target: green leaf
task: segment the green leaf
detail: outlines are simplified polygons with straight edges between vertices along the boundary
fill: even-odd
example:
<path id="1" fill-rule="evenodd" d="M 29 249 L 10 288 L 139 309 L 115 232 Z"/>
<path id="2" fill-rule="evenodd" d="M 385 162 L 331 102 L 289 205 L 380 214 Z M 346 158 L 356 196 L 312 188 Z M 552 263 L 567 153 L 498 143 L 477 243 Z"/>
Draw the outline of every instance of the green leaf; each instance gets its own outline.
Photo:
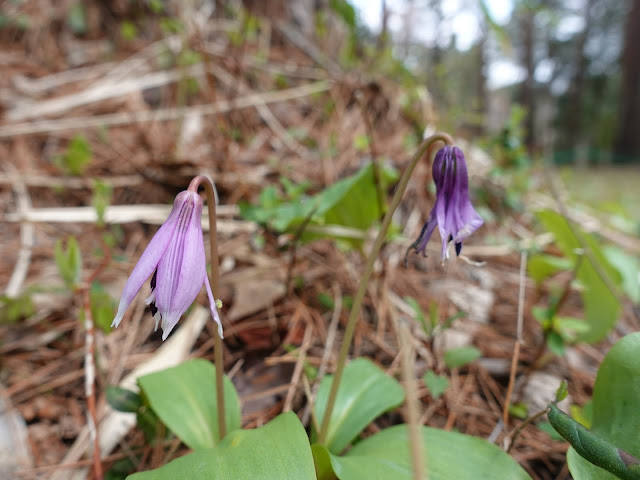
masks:
<path id="1" fill-rule="evenodd" d="M 422 327 L 425 334 L 430 335 L 434 327 L 437 322 L 437 303 L 433 302 L 432 301 L 431 306 L 435 306 L 436 311 L 434 317 L 436 318 L 435 323 L 432 321 L 428 324 L 423 311 L 418 301 L 414 298 L 409 296 L 405 296 L 404 299 L 407 303 L 414 311 L 414 319 L 419 322 Z"/>
<path id="2" fill-rule="evenodd" d="M 549 255 L 534 255 L 527 263 L 527 268 L 529 276 L 538 284 L 542 283 L 542 281 L 560 271 L 564 271 L 571 270 L 572 266 L 571 260 L 565 257 L 560 257 Z"/>
<path id="3" fill-rule="evenodd" d="M 564 440 L 562 436 L 557 432 L 549 422 L 541 422 L 536 425 L 538 429 L 546 433 L 550 436 L 552 440 L 558 441 L 560 440 Z"/>
<path id="4" fill-rule="evenodd" d="M 640 416 L 638 412 L 638 401 L 640 397 L 640 332 L 627 335 L 615 344 L 608 353 L 599 368 L 594 388 L 592 404 L 592 431 L 610 443 L 636 457 L 640 457 Z M 570 470 L 576 480 L 608 480 L 616 478 L 583 459 L 574 449 L 570 448 L 567 454 Z"/>
<path id="5" fill-rule="evenodd" d="M 65 284 L 69 290 L 74 290 L 80 284 L 82 269 L 82 261 L 81 254 L 76 238 L 72 236 L 67 239 L 67 246 L 64 250 L 61 240 L 56 241 L 54 248 L 54 257 L 60 274 Z"/>
<path id="6" fill-rule="evenodd" d="M 384 412 L 400 405 L 404 400 L 405 395 L 402 386 L 394 379 L 386 375 L 383 371 L 370 361 L 364 358 L 355 359 L 345 367 L 330 421 L 326 441 L 326 445 L 332 453 L 339 453 L 353 441 L 367 425 Z M 321 382 L 315 407 L 318 424 L 322 423 L 333 376 L 325 376 Z"/>
<path id="7" fill-rule="evenodd" d="M 93 190 L 92 203 L 96 211 L 98 219 L 98 226 L 104 226 L 104 214 L 106 210 L 106 207 L 110 205 L 113 189 L 112 184 L 98 180 L 94 180 L 93 185 Z"/>
<path id="8" fill-rule="evenodd" d="M 464 347 L 454 348 L 446 351 L 444 355 L 444 361 L 448 368 L 459 368 L 481 357 L 481 352 L 476 348 L 471 346 L 469 347 Z"/>
<path id="9" fill-rule="evenodd" d="M 214 447 L 219 441 L 219 434 L 217 416 L 217 405 L 215 380 L 216 376 L 214 365 L 202 359 L 194 359 L 171 368 L 141 377 L 137 380 L 152 408 L 158 416 L 186 445 L 195 450 Z M 232 431 L 240 428 L 240 408 L 239 401 L 235 388 L 229 379 L 225 377 L 224 382 L 227 431 Z"/>
<path id="10" fill-rule="evenodd" d="M 35 313 L 35 307 L 29 292 L 26 292 L 16 297 L 10 297 L 6 295 L 0 296 L 0 324 L 13 324 L 23 318 L 27 318 L 31 316 Z"/>
<path id="11" fill-rule="evenodd" d="M 140 395 L 124 388 L 116 386 L 108 386 L 106 390 L 106 399 L 109 405 L 116 411 L 128 413 L 136 413 L 143 405 Z"/>
<path id="12" fill-rule="evenodd" d="M 592 400 L 589 400 L 585 405 L 581 407 L 578 405 L 570 405 L 570 414 L 573 419 L 580 423 L 587 428 L 591 428 L 593 405 Z"/>
<path id="13" fill-rule="evenodd" d="M 522 402 L 518 402 L 510 405 L 509 408 L 509 414 L 514 417 L 523 420 L 527 418 L 528 414 L 528 408 L 526 404 Z"/>
<path id="14" fill-rule="evenodd" d="M 421 427 L 422 439 L 422 453 L 430 480 L 463 480 L 492 479 L 531 480 L 530 476 L 511 457 L 498 447 L 482 439 L 464 434 L 426 427 Z M 342 457 L 331 455 L 332 468 L 340 480 L 414 480 L 407 426 L 399 425 L 385 429 L 355 445 L 347 454 Z"/>
<path id="15" fill-rule="evenodd" d="M 573 317 L 554 317 L 552 322 L 554 331 L 558 333 L 565 341 L 574 341 L 578 335 L 588 332 L 592 328 L 581 319 Z"/>
<path id="16" fill-rule="evenodd" d="M 581 244 L 565 218 L 556 212 L 546 210 L 537 213 L 538 218 L 546 229 L 554 235 L 557 246 L 562 250 L 563 254 L 575 264 L 580 262 L 576 277 L 585 287 L 582 296 L 585 313 L 585 321 L 591 329 L 579 335 L 576 340 L 586 342 L 596 342 L 602 340 L 616 323 L 621 307 L 617 299 L 600 276 L 589 258 L 585 255 L 579 260 L 578 258 Z M 583 232 L 581 236 L 599 267 L 614 282 L 619 283 L 621 279 L 620 274 L 610 265 L 594 237 Z M 579 230 L 574 224 L 573 229 Z"/>
<path id="17" fill-rule="evenodd" d="M 355 174 L 335 183 L 323 191 L 311 197 L 301 197 L 294 201 L 285 201 L 277 196 L 277 191 L 270 186 L 263 190 L 260 197 L 260 205 L 254 206 L 245 204 L 240 206 L 241 217 L 267 226 L 278 232 L 295 231 L 297 227 L 308 220 L 308 226 L 317 226 L 334 225 L 348 227 L 360 230 L 366 230 L 379 220 L 381 213 L 379 208 L 372 164 L 368 164 Z M 305 231 L 301 238 L 305 242 L 328 236 L 341 239 L 349 245 L 358 248 L 364 240 L 334 234 Z M 397 178 L 397 173 L 392 170 L 383 170 L 381 176 L 382 190 L 384 191 L 389 183 Z"/>
<path id="18" fill-rule="evenodd" d="M 546 338 L 547 342 L 547 345 L 551 352 L 558 356 L 563 356 L 565 352 L 565 345 L 563 337 L 558 333 L 554 331 L 549 331 Z"/>
<path id="19" fill-rule="evenodd" d="M 101 284 L 94 282 L 91 287 L 90 294 L 90 305 L 91 313 L 95 326 L 99 328 L 105 333 L 109 333 L 111 330 L 111 323 L 115 315 L 116 307 L 116 302 L 108 293 Z"/>
<path id="20" fill-rule="evenodd" d="M 53 162 L 63 173 L 76 176 L 81 176 L 90 162 L 92 157 L 91 147 L 85 136 L 81 134 L 77 134 L 70 141 L 66 151 L 64 154 L 54 157 Z"/>
<path id="21" fill-rule="evenodd" d="M 568 394 L 568 385 L 566 381 L 567 380 L 562 380 L 557 390 L 556 391 L 555 398 L 555 402 L 560 402 L 566 398 Z"/>
<path id="22" fill-rule="evenodd" d="M 355 10 L 352 4 L 345 0 L 330 0 L 329 4 L 331 9 L 339 15 L 345 23 L 349 26 L 352 31 L 356 29 L 356 15 Z"/>
<path id="23" fill-rule="evenodd" d="M 622 287 L 630 299 L 636 304 L 640 303 L 640 280 L 638 276 L 640 269 L 640 261 L 637 256 L 628 254 L 618 247 L 612 246 L 604 246 L 603 252 L 609 262 L 620 274 L 622 278 Z"/>
<path id="24" fill-rule="evenodd" d="M 120 35 L 124 41 L 131 41 L 135 39 L 138 35 L 138 30 L 136 24 L 129 20 L 124 20 L 120 25 Z"/>
<path id="25" fill-rule="evenodd" d="M 361 135 L 356 135 L 353 141 L 355 149 L 362 152 L 368 150 L 370 145 L 370 141 L 368 136 L 363 134 L 359 134 Z"/>
<path id="26" fill-rule="evenodd" d="M 423 380 L 429 391 L 433 399 L 436 400 L 445 392 L 449 385 L 449 381 L 447 377 L 438 375 L 434 372 L 432 370 L 428 370 L 424 375 Z"/>
<path id="27" fill-rule="evenodd" d="M 317 480 L 337 480 L 332 465 L 330 452 L 323 445 L 317 444 L 311 445 L 317 478 Z"/>
<path id="28" fill-rule="evenodd" d="M 612 479 L 619 478 L 625 480 L 640 480 L 640 460 L 628 454 L 571 418 L 563 412 L 554 404 L 550 404 L 548 415 L 549 420 L 554 429 L 572 445 L 573 455 L 577 454 L 587 462 L 582 471 L 581 467 L 575 468 L 577 474 L 572 470 L 571 461 L 569 463 L 574 480 L 580 480 L 584 474 L 585 478 Z M 605 473 L 609 471 L 612 475 Z M 595 473 L 595 477 L 590 476 Z"/>
<path id="29" fill-rule="evenodd" d="M 173 480 L 177 479 L 206 480 L 316 480 L 311 450 L 305 430 L 295 414 L 290 411 L 280 415 L 262 427 L 254 430 L 237 430 L 230 433 L 214 448 L 201 450 L 179 458 L 158 469 L 130 475 L 127 480 Z"/>

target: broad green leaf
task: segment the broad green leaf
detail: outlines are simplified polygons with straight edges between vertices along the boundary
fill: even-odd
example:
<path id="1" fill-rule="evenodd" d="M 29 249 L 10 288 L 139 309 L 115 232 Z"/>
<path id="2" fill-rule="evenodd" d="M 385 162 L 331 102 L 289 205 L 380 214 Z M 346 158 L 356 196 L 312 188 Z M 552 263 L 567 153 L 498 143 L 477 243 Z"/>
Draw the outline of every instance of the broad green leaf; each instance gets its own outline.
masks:
<path id="1" fill-rule="evenodd" d="M 531 480 L 530 476 L 519 466 L 515 460 L 498 447 L 480 438 L 428 427 L 421 427 L 422 439 L 422 453 L 429 480 L 463 480 L 492 479 Z M 399 425 L 385 429 L 355 445 L 347 454 L 342 457 L 331 455 L 331 460 L 334 471 L 340 480 L 414 480 L 407 425 Z"/>
<path id="2" fill-rule="evenodd" d="M 616 323 L 621 306 L 588 257 L 583 254 L 583 259 L 578 259 L 581 244 L 565 218 L 556 212 L 546 210 L 537 213 L 538 217 L 545 229 L 554 234 L 556 243 L 566 257 L 574 263 L 580 262 L 576 277 L 585 286 L 582 296 L 585 312 L 585 322 L 590 326 L 589 330 L 578 335 L 577 340 L 587 342 L 596 342 L 602 340 Z M 581 236 L 591 252 L 600 270 L 604 271 L 611 281 L 618 283 L 622 280 L 620 275 L 608 262 L 595 238 L 582 232 Z M 574 225 L 574 229 L 580 228 Z"/>
<path id="3" fill-rule="evenodd" d="M 245 218 L 265 225 L 279 232 L 293 231 L 304 222 L 314 226 L 335 225 L 365 230 L 378 221 L 381 215 L 378 202 L 372 164 L 368 164 L 353 175 L 337 182 L 318 194 L 308 197 L 302 196 L 294 201 L 284 202 L 278 198 L 276 189 L 268 187 L 262 192 L 259 206 L 245 205 L 240 206 L 241 215 Z M 398 176 L 395 171 L 383 169 L 381 181 L 383 190 Z M 327 235 L 317 233 L 305 232 L 302 236 L 302 241 L 310 241 Z M 362 243 L 361 239 L 337 237 L 356 247 Z"/>
<path id="4" fill-rule="evenodd" d="M 527 263 L 527 268 L 529 276 L 538 284 L 539 284 L 547 278 L 561 271 L 571 270 L 572 266 L 572 262 L 568 258 L 549 255 L 534 255 Z"/>
<path id="5" fill-rule="evenodd" d="M 332 453 L 339 453 L 353 441 L 363 430 L 370 423 L 381 414 L 401 404 L 405 396 L 403 387 L 394 379 L 386 375 L 383 371 L 370 361 L 364 358 L 360 358 L 351 362 L 345 367 L 330 421 L 326 441 L 326 445 Z M 322 423 L 333 376 L 325 376 L 321 382 L 315 407 L 318 424 Z"/>
<path id="6" fill-rule="evenodd" d="M 310 446 L 305 430 L 295 414 L 290 411 L 280 415 L 262 427 L 252 430 L 236 430 L 230 433 L 214 448 L 200 450 L 179 458 L 158 469 L 130 475 L 127 480 L 174 480 L 178 479 L 203 480 L 316 480 L 314 464 Z"/>
<path id="7" fill-rule="evenodd" d="M 323 214 L 323 224 L 340 225 L 365 230 L 380 219 L 383 213 L 379 210 L 378 195 L 374 179 L 373 166 L 370 162 L 356 174 L 345 181 L 336 183 L 321 194 L 319 208 L 319 214 Z M 386 186 L 397 177 L 397 172 L 390 170 L 381 169 L 381 175 L 382 191 L 386 191 Z M 358 245 L 362 240 L 350 240 Z"/>
<path id="8" fill-rule="evenodd" d="M 428 370 L 424 375 L 423 380 L 429 391 L 433 399 L 436 400 L 444 393 L 449 386 L 449 381 L 447 377 L 438 375 L 434 372 L 432 370 Z"/>
<path id="9" fill-rule="evenodd" d="M 591 398 L 584 406 L 574 405 L 570 405 L 570 416 L 575 420 L 580 423 L 587 428 L 591 428 L 591 425 L 593 413 L 593 404 Z"/>
<path id="10" fill-rule="evenodd" d="M 447 350 L 444 355 L 445 364 L 450 368 L 458 368 L 472 362 L 481 356 L 481 352 L 477 348 L 469 346 L 471 347 L 460 347 Z"/>
<path id="11" fill-rule="evenodd" d="M 592 408 L 592 431 L 612 444 L 634 456 L 640 457 L 640 418 L 638 404 L 640 397 L 640 333 L 632 333 L 623 338 L 612 347 L 599 368 L 594 388 Z M 574 449 L 570 448 L 567 454 L 570 471 L 576 480 L 609 480 L 617 478 L 581 458 Z"/>
<path id="12" fill-rule="evenodd" d="M 631 300 L 636 304 L 640 303 L 640 280 L 638 276 L 640 269 L 640 261 L 637 256 L 628 254 L 618 247 L 610 246 L 604 246 L 603 252 L 612 266 L 618 270 L 622 278 L 622 287 Z"/>
<path id="13" fill-rule="evenodd" d="M 214 365 L 202 359 L 194 359 L 171 368 L 141 377 L 137 380 L 154 411 L 167 427 L 179 437 L 186 445 L 195 450 L 213 447 L 218 443 L 219 437 L 215 380 L 216 376 Z M 235 388 L 229 379 L 225 377 L 224 382 L 227 431 L 232 431 L 240 428 L 240 404 Z"/>

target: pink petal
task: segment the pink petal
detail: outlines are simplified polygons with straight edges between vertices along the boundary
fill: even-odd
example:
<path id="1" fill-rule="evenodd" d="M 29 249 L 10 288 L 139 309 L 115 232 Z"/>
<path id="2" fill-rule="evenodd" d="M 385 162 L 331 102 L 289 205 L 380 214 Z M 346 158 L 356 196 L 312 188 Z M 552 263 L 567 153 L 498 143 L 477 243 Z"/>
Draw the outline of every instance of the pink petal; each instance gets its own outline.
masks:
<path id="1" fill-rule="evenodd" d="M 181 195 L 187 192 L 183 192 L 177 196 L 170 214 L 165 222 L 156 233 L 143 253 L 133 270 L 126 283 L 122 293 L 117 313 L 112 323 L 112 327 L 117 327 L 121 321 L 126 311 L 142 286 L 155 270 L 160 260 L 164 253 L 176 227 L 179 213 L 183 202 Z"/>

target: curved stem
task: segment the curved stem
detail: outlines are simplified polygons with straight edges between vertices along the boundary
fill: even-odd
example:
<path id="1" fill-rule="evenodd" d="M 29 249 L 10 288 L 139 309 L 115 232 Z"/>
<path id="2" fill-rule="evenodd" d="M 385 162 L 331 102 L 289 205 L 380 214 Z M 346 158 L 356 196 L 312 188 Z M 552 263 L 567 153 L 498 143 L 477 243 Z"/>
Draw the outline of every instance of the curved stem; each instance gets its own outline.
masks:
<path id="1" fill-rule="evenodd" d="M 207 196 L 208 218 L 209 223 L 211 275 L 210 283 L 214 299 L 219 299 L 220 294 L 219 283 L 219 262 L 217 244 L 217 232 L 216 197 L 212 181 L 207 176 L 199 175 L 192 180 L 188 188 L 189 191 L 197 192 L 199 185 L 204 185 Z M 226 435 L 226 423 L 224 391 L 224 372 L 222 339 L 218 333 L 218 329 L 214 327 L 214 355 L 216 374 L 216 391 L 218 415 L 219 440 L 222 440 Z M 217 308 L 214 304 L 211 308 Z"/>
<path id="2" fill-rule="evenodd" d="M 438 140 L 450 145 L 454 143 L 449 134 L 438 132 L 426 139 L 420 146 L 403 173 L 391 202 L 382 222 L 380 229 L 369 254 L 350 312 L 340 350 L 337 364 L 323 417 L 317 443 L 324 444 L 326 440 L 330 420 L 346 360 L 353 337 L 357 320 L 361 307 L 368 281 L 372 273 L 374 264 L 383 244 L 394 213 L 401 201 L 412 173 L 419 160 L 423 157 L 426 152 L 430 152 L 432 147 Z"/>

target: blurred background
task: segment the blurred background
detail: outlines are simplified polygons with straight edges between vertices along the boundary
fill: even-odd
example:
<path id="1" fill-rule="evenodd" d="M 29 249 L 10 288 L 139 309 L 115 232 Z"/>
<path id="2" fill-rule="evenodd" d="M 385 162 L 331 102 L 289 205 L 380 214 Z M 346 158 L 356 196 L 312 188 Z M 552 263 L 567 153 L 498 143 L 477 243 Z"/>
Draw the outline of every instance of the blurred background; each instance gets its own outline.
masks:
<path id="1" fill-rule="evenodd" d="M 161 343 L 141 294 L 117 331 L 109 327 L 126 278 L 180 191 L 199 173 L 212 176 L 219 194 L 218 237 L 225 336 L 225 365 L 242 399 L 244 428 L 265 424 L 286 406 L 301 413 L 308 403 L 292 374 L 303 344 L 307 361 L 302 372 L 314 383 L 318 369 L 331 371 L 339 342 L 329 343 L 328 326 L 341 331 L 371 242 L 398 177 L 425 136 L 436 131 L 451 132 L 468 159 L 472 200 L 486 224 L 464 243 L 463 258 L 442 263 L 437 232 L 425 257 L 412 254 L 403 266 L 404 251 L 418 235 L 436 197 L 428 162 L 418 164 L 398 212 L 365 302 L 352 354 L 370 358 L 392 375 L 397 374 L 398 340 L 393 324 L 398 318 L 409 319 L 418 355 L 415 374 L 428 416 L 425 423 L 495 440 L 508 383 L 518 311 L 524 312 L 524 342 L 513 400 L 512 426 L 545 406 L 562 378 L 569 378 L 572 413 L 587 423 L 597 366 L 615 340 L 639 328 L 640 186 L 640 0 L 234 0 L 5 0 L 0 3 L 0 398 L 19 413 L 23 434 L 7 437 L 13 453 L 0 459 L 0 473 L 20 471 L 23 478 L 67 479 L 83 467 L 87 431 L 83 357 L 85 341 L 81 292 L 89 291 L 97 361 L 96 400 L 99 413 L 109 411 L 106 390 L 155 355 Z M 566 444 L 543 428 L 528 424 L 510 454 L 535 478 L 567 478 Z M 153 455 L 140 427 L 115 440 L 144 452 L 130 457 L 128 446 L 102 454 L 112 479 L 155 467 L 187 450 L 179 441 Z M 174 361 L 192 356 L 213 359 L 212 323 L 203 324 Z M 433 395 L 421 378 L 433 371 L 452 383 L 449 392 Z M 446 363 L 445 352 L 461 348 L 468 355 L 462 363 Z M 381 417 L 380 426 L 399 423 L 396 411 Z M 520 269 L 523 251 L 530 255 L 526 271 Z M 526 296 L 519 310 L 518 290 L 523 283 Z"/>

